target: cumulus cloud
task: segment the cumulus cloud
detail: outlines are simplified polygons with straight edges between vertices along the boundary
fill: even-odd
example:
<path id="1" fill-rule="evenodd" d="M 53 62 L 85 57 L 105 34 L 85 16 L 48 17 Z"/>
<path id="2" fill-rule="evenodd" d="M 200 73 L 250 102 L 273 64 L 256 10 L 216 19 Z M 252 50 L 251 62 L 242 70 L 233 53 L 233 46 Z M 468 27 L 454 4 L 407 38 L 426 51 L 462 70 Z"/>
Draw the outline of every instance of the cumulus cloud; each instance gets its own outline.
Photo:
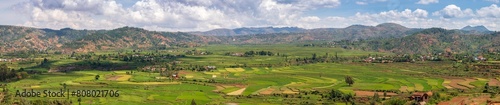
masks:
<path id="1" fill-rule="evenodd" d="M 320 8 L 335 8 L 342 3 L 338 0 L 255 0 L 257 1 L 241 0 L 236 1 L 230 0 L 144 0 L 138 1 L 130 7 L 125 7 L 113 0 L 29 0 L 31 1 L 18 4 L 15 8 L 30 17 L 30 21 L 23 24 L 25 25 L 38 27 L 61 28 L 67 27 L 76 28 L 88 28 L 92 29 L 101 28 L 107 28 L 105 29 L 120 27 L 125 25 L 141 27 L 157 27 L 153 29 L 176 30 L 174 31 L 185 30 L 207 30 L 217 28 L 221 28 L 266 25 L 289 25 L 293 22 L 301 19 L 301 14 L 305 11 Z"/>
<path id="2" fill-rule="evenodd" d="M 481 17 L 499 18 L 500 18 L 500 9 L 497 5 L 493 4 L 491 6 L 480 8 L 482 9 L 477 10 L 477 15 Z"/>
<path id="3" fill-rule="evenodd" d="M 341 0 L 228 0 L 143 0 L 137 1 L 130 5 L 125 6 L 114 0 L 31 0 L 15 5 L 14 8 L 30 19 L 21 25 L 37 27 L 52 28 L 58 29 L 67 27 L 81 29 L 111 29 L 126 26 L 131 26 L 145 28 L 149 30 L 170 31 L 204 31 L 217 28 L 230 28 L 260 26 L 297 26 L 305 28 L 346 27 L 353 24 L 376 25 L 382 23 L 391 22 L 400 24 L 411 27 L 433 27 L 460 28 L 467 25 L 484 25 L 491 29 L 500 29 L 496 23 L 500 23 L 500 8 L 494 4 L 476 10 L 468 9 L 462 9 L 456 5 L 451 4 L 438 11 L 429 12 L 423 9 L 406 9 L 402 10 L 393 8 L 386 11 L 375 13 L 364 13 L 358 12 L 351 16 L 327 16 L 323 17 L 310 15 L 306 16 L 306 12 L 320 8 L 335 8 L 341 5 Z M 387 2 L 387 0 L 357 0 L 357 5 L 367 5 L 371 3 L 382 2 Z M 437 0 L 420 0 L 421 4 L 437 3 Z"/>
<path id="4" fill-rule="evenodd" d="M 433 3 L 437 3 L 440 1 L 438 0 L 420 0 L 416 3 L 419 4 L 424 4 L 425 5 Z"/>
<path id="5" fill-rule="evenodd" d="M 439 11 L 434 12 L 433 15 L 438 16 L 440 16 L 444 18 L 452 18 L 463 17 L 470 16 L 474 13 L 473 12 L 472 10 L 468 8 L 464 10 L 463 10 L 459 7 L 453 4 L 447 6 L 446 7 Z"/>

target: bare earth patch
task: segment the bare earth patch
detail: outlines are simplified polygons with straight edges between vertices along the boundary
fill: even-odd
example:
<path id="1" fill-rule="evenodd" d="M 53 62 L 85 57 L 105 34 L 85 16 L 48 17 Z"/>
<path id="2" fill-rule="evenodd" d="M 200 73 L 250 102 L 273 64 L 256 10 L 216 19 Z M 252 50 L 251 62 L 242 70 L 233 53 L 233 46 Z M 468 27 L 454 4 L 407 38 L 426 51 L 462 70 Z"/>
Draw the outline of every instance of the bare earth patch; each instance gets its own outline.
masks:
<path id="1" fill-rule="evenodd" d="M 488 85 L 491 86 L 500 86 L 500 81 L 497 79 L 492 78 L 492 79 L 489 80 Z"/>
<path id="2" fill-rule="evenodd" d="M 215 92 L 219 92 L 225 89 L 223 86 L 217 85 L 216 86 L 216 90 L 212 90 Z"/>
<path id="3" fill-rule="evenodd" d="M 451 79 L 449 85 L 450 86 L 454 88 L 461 89 L 470 89 L 466 87 L 465 86 L 459 85 L 459 83 L 464 82 L 466 81 L 462 79 Z"/>
<path id="4" fill-rule="evenodd" d="M 243 88 L 239 89 L 239 90 L 228 93 L 226 94 L 229 95 L 241 95 L 246 89 L 247 88 Z"/>
<path id="5" fill-rule="evenodd" d="M 269 88 L 264 90 L 258 93 L 264 95 L 269 95 L 273 93 L 274 90 L 275 92 L 275 89 L 273 88 Z"/>
<path id="6" fill-rule="evenodd" d="M 469 97 L 463 96 L 455 97 L 448 101 L 438 103 L 438 105 L 480 105 L 486 103 L 490 96 L 488 95 L 481 95 L 483 96 L 473 97 Z"/>

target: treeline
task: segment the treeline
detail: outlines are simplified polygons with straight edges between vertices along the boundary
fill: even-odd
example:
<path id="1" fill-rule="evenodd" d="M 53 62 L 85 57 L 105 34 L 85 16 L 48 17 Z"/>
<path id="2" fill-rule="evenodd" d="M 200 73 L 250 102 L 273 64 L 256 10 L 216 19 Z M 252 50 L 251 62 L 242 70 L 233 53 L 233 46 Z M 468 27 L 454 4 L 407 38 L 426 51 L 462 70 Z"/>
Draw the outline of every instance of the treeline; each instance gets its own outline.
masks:
<path id="1" fill-rule="evenodd" d="M 28 78 L 29 76 L 27 72 L 26 73 L 22 67 L 20 70 L 16 70 L 8 68 L 6 64 L 2 64 L 1 66 L 0 64 L 0 82 L 8 82 L 18 80 L 25 78 Z"/>
<path id="2" fill-rule="evenodd" d="M 257 55 L 264 56 L 272 56 L 275 54 L 273 52 L 269 51 L 248 51 L 243 54 L 246 56 L 253 56 Z"/>

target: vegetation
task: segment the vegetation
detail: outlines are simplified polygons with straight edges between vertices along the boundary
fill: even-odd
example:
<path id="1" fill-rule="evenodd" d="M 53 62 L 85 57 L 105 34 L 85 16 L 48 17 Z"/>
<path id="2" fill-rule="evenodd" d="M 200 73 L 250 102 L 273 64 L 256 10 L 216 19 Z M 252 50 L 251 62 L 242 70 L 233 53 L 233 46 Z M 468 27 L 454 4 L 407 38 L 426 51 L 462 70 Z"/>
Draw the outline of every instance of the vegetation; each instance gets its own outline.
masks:
<path id="1" fill-rule="evenodd" d="M 277 33 L 235 36 L 202 36 L 179 32 L 155 32 L 133 27 L 125 27 L 112 30 L 78 30 L 68 29 L 54 30 L 4 26 L 0 28 L 3 33 L 0 37 L 9 39 L 2 42 L 14 44 L 2 45 L 1 50 L 9 53 L 0 53 L 0 79 L 2 92 L 0 98 L 1 104 L 31 104 L 35 103 L 50 104 L 140 104 L 162 105 L 169 104 L 349 104 L 369 104 L 402 105 L 417 102 L 410 97 L 428 92 L 434 93 L 426 101 L 431 104 L 436 104 L 450 101 L 454 98 L 468 97 L 471 102 L 487 102 L 474 98 L 485 98 L 495 100 L 499 92 L 500 58 L 497 47 L 498 33 L 476 33 L 472 34 L 461 31 L 435 28 L 421 30 L 400 27 L 396 24 L 382 24 L 378 26 L 363 26 L 357 25 L 342 29 L 311 29 L 315 31 L 302 30 L 302 33 Z M 71 97 L 62 99 L 51 97 L 14 97 L 16 91 L 21 89 L 46 90 L 68 89 L 73 90 L 119 90 L 120 97 Z M 35 42 L 29 44 L 17 42 L 24 38 Z M 358 30 L 373 30 L 382 31 L 361 33 Z M 353 36 L 358 34 L 372 38 L 368 39 Z M 341 33 L 346 36 L 329 35 L 333 33 Z M 56 37 L 62 37 L 57 41 L 48 41 Z M 388 37 L 376 37 L 386 33 Z M 27 47 L 37 45 L 41 49 Z M 294 42 L 289 44 L 280 44 L 286 42 Z"/>

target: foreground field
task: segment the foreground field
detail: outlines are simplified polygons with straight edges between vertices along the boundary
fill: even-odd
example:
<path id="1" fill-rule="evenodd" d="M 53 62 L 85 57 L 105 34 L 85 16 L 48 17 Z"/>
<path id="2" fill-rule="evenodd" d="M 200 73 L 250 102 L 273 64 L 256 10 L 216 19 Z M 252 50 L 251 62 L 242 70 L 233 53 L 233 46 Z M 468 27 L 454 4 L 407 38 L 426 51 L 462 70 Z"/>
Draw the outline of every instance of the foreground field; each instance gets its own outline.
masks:
<path id="1" fill-rule="evenodd" d="M 78 97 L 62 98 L 26 98 L 14 97 L 15 102 L 21 103 L 25 100 L 67 100 L 76 105 L 80 104 L 143 104 L 154 105 L 177 104 L 182 105 L 194 102 L 198 104 L 239 104 L 243 105 L 264 104 L 337 104 L 350 102 L 369 104 L 369 100 L 377 94 L 384 99 L 402 99 L 409 102 L 408 96 L 413 93 L 430 91 L 443 94 L 436 97 L 445 103 L 456 103 L 457 100 L 472 103 L 486 103 L 487 94 L 478 94 L 497 91 L 492 88 L 485 89 L 487 83 L 491 86 L 500 86 L 497 78 L 474 76 L 463 76 L 469 72 L 451 69 L 456 62 L 450 61 L 428 61 L 410 62 L 376 63 L 366 62 L 360 57 L 377 56 L 389 56 L 394 54 L 384 53 L 368 52 L 338 48 L 308 47 L 300 47 L 292 45 L 211 45 L 206 47 L 172 49 L 160 51 L 122 52 L 116 55 L 112 52 L 100 52 L 96 54 L 107 54 L 108 58 L 102 57 L 104 55 L 84 54 L 77 55 L 81 58 L 62 55 L 46 56 L 51 60 L 45 61 L 42 57 L 22 62 L 3 63 L 14 69 L 25 68 L 29 70 L 39 71 L 24 79 L 8 83 L 7 88 L 10 94 L 23 89 L 32 89 L 36 91 L 55 90 L 66 88 L 70 90 L 108 90 L 119 91 L 119 97 L 82 97 L 79 103 Z M 250 50 L 259 51 L 271 51 L 277 54 L 272 56 L 240 56 L 226 55 L 226 53 L 242 53 Z M 202 54 L 180 55 L 190 51 L 199 52 L 209 52 L 214 53 L 206 55 Z M 352 77 L 354 83 L 350 86 L 346 82 L 346 77 Z M 465 100 L 468 95 L 481 96 L 480 98 Z M 344 100 L 338 97 L 350 97 L 356 97 L 351 100 Z M 336 96 L 335 91 L 340 91 L 342 96 Z M 387 101 L 379 101 L 375 103 L 381 104 Z M 210 69 L 204 69 L 210 66 L 217 67 Z M 4 94 L 0 94 L 0 98 L 4 98 Z M 135 56 L 135 60 L 129 60 Z M 44 61 L 43 65 L 38 62 Z M 328 59 L 323 61 L 317 59 Z M 496 93 L 489 96 L 494 97 Z"/>
<path id="2" fill-rule="evenodd" d="M 259 100 L 258 98 L 249 103 L 247 99 L 236 99 L 225 96 L 237 96 L 283 94 L 297 94 L 301 91 L 312 90 L 322 90 L 337 89 L 343 92 L 352 94 L 357 93 L 362 96 L 359 92 L 380 90 L 399 92 L 428 91 L 438 91 L 448 87 L 462 89 L 460 86 L 470 86 L 471 82 L 478 81 L 471 79 L 466 79 L 462 81 L 458 81 L 440 78 L 424 77 L 414 77 L 397 74 L 412 71 L 392 68 L 387 68 L 375 65 L 322 63 L 301 66 L 270 68 L 223 68 L 210 72 L 202 72 L 182 71 L 181 76 L 193 79 L 166 81 L 161 81 L 153 78 L 160 75 L 157 73 L 140 73 L 129 75 L 123 73 L 129 70 L 112 72 L 102 71 L 80 71 L 68 73 L 52 73 L 37 75 L 33 78 L 14 82 L 9 84 L 10 90 L 28 89 L 43 90 L 56 90 L 64 87 L 60 84 L 66 83 L 69 90 L 86 89 L 107 89 L 120 91 L 120 97 L 82 98 L 82 104 L 137 104 L 141 103 L 156 104 L 188 104 L 194 99 L 197 103 L 204 104 L 218 104 L 231 103 L 250 104 L 255 102 L 268 103 L 279 103 L 279 100 Z M 152 82 L 131 82 L 129 80 L 138 76 L 144 76 Z M 346 75 L 352 76 L 356 82 L 352 86 L 348 86 L 343 80 Z M 185 81 L 198 80 L 203 81 L 209 79 L 213 79 L 218 83 L 214 84 L 201 82 L 182 82 Z M 103 77 L 95 80 L 95 75 L 99 75 Z M 76 101 L 77 97 L 71 97 L 70 100 Z M 456 86 L 451 84 L 463 84 Z"/>

